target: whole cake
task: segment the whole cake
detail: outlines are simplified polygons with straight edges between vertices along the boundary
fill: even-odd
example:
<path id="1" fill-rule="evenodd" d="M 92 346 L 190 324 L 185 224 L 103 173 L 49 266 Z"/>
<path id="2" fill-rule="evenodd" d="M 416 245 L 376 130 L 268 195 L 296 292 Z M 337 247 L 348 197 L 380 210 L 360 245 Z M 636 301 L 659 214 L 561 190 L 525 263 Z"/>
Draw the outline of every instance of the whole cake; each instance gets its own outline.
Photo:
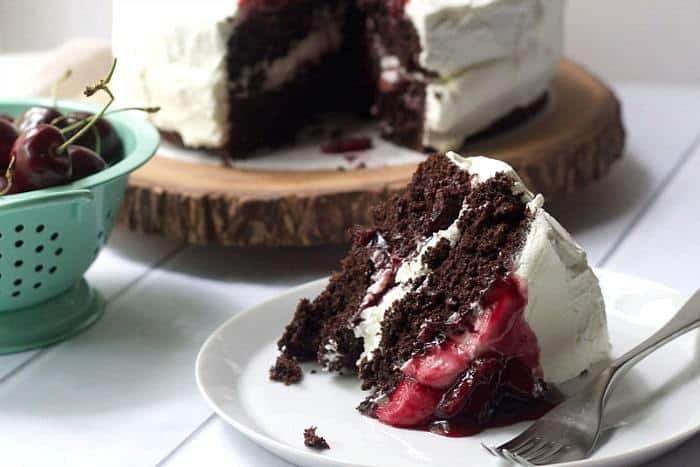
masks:
<path id="1" fill-rule="evenodd" d="M 560 383 L 575 377 L 608 355 L 609 346 L 604 303 L 596 276 L 588 265 L 585 252 L 543 208 L 543 198 L 528 191 L 509 164 L 483 157 L 464 157 L 450 152 L 431 156 L 420 165 L 406 191 L 376 208 L 374 228 L 357 232 L 352 247 L 325 290 L 314 301 L 302 300 L 278 344 L 284 360 L 316 361 L 329 371 L 356 370 L 365 388 L 373 390 L 359 409 L 387 424 L 403 427 L 427 427 L 439 433 L 453 433 L 466 423 L 488 424 L 503 407 L 532 404 L 542 399 L 547 382 Z"/>
<path id="2" fill-rule="evenodd" d="M 375 115 L 385 138 L 411 148 L 445 150 L 458 148 L 464 139 L 510 113 L 542 100 L 561 54 L 563 0 L 198 0 L 121 0 L 114 4 L 113 49 L 121 63 L 116 85 L 125 105 L 134 102 L 162 106 L 152 120 L 163 132 L 187 146 L 222 150 L 234 158 L 244 156 L 259 148 L 292 142 L 299 130 L 321 112 L 346 111 Z"/>

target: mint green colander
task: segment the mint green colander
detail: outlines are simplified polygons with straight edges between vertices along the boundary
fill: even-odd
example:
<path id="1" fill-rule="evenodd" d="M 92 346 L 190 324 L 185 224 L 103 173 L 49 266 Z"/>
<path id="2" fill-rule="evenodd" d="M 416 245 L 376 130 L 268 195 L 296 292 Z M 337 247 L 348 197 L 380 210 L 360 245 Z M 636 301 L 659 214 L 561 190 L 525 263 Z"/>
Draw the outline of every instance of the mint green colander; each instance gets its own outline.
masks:
<path id="1" fill-rule="evenodd" d="M 83 278 L 85 272 L 96 258 L 112 231 L 126 187 L 128 174 L 147 162 L 154 155 L 159 143 L 159 133 L 141 116 L 131 112 L 122 112 L 108 117 L 121 139 L 124 147 L 124 158 L 101 172 L 67 185 L 18 194 L 0 197 L 0 353 L 9 353 L 46 345 L 67 338 L 84 329 L 97 320 L 103 311 L 103 302 L 98 292 L 91 288 Z M 38 99 L 0 99 L 0 114 L 18 115 L 31 105 L 47 105 L 50 101 Z M 58 106 L 62 112 L 83 111 L 96 111 L 93 107 L 71 102 L 60 102 Z"/>

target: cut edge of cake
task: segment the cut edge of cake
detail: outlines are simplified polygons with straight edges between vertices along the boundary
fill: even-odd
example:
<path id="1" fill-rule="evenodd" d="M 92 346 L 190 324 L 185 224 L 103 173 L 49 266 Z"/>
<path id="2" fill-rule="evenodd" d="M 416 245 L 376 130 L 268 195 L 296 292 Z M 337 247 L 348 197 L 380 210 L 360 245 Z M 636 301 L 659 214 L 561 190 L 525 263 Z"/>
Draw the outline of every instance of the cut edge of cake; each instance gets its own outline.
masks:
<path id="1" fill-rule="evenodd" d="M 220 0 L 205 0 L 193 8 L 187 0 L 143 2 L 124 0 L 114 7 L 113 50 L 122 63 L 115 80 L 121 104 L 159 105 L 162 111 L 150 117 L 167 138 L 187 147 L 219 150 L 232 157 L 244 157 L 261 148 L 291 143 L 302 128 L 322 112 L 345 111 L 366 115 L 372 108 L 384 138 L 418 151 L 459 149 L 464 139 L 483 130 L 509 113 L 529 108 L 545 95 L 561 54 L 563 0 L 493 0 L 475 3 L 470 0 L 393 1 L 381 0 L 340 0 L 246 1 L 241 5 Z M 269 44 L 262 40 L 256 26 L 272 35 Z"/>

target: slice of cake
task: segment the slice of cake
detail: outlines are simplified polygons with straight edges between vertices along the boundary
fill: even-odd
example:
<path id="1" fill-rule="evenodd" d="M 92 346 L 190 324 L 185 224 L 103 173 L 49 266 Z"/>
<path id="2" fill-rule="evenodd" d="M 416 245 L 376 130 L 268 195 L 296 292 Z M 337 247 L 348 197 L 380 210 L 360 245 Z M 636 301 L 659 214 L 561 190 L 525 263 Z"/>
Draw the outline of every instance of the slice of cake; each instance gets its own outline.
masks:
<path id="1" fill-rule="evenodd" d="M 488 423 L 501 407 L 535 402 L 543 396 L 546 382 L 560 383 L 575 377 L 608 355 L 609 347 L 604 304 L 597 278 L 587 264 L 586 255 L 565 230 L 542 208 L 543 196 L 530 194 L 509 164 L 483 157 L 464 158 L 453 152 L 434 155 L 420 165 L 406 191 L 375 209 L 375 228 L 357 232 L 353 246 L 324 291 L 312 301 L 302 300 L 279 342 L 282 353 L 299 361 L 316 361 L 328 370 L 356 369 L 365 389 L 373 390 L 360 409 L 390 425 L 405 427 L 427 426 L 440 433 L 454 432 L 453 423 Z"/>
<path id="2" fill-rule="evenodd" d="M 114 4 L 113 47 L 121 68 L 114 81 L 123 104 L 158 105 L 162 110 L 150 118 L 168 137 L 190 147 L 222 150 L 232 157 L 242 157 L 259 148 L 292 142 L 299 130 L 323 112 L 350 111 L 362 115 L 375 114 L 386 138 L 413 149 L 457 149 L 466 138 L 515 110 L 533 104 L 545 94 L 561 52 L 563 0 L 198 0 L 121 0 Z"/>

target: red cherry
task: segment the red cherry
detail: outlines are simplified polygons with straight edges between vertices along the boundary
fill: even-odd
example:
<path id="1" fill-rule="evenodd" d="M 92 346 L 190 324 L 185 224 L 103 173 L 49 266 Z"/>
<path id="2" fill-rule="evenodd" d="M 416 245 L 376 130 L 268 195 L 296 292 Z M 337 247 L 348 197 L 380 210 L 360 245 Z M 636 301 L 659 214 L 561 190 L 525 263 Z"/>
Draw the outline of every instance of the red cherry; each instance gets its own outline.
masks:
<path id="1" fill-rule="evenodd" d="M 436 416 L 443 418 L 451 418 L 457 415 L 465 409 L 469 413 L 481 418 L 488 415 L 495 401 L 495 395 L 504 363 L 501 358 L 489 357 L 475 360 L 454 386 L 444 394 L 436 409 Z"/>
<path id="2" fill-rule="evenodd" d="M 423 354 L 418 355 L 412 358 L 403 368 L 403 373 L 415 379 L 422 384 L 435 388 L 445 388 L 451 385 L 454 381 L 469 365 L 471 358 L 468 346 L 463 346 L 449 339 L 445 342 L 435 346 Z"/>
<path id="3" fill-rule="evenodd" d="M 11 122 L 5 120 L 0 118 L 0 173 L 3 173 L 8 167 L 10 160 L 10 152 L 18 136 L 18 134 Z"/>
<path id="4" fill-rule="evenodd" d="M 377 407 L 375 413 L 378 419 L 382 422 L 393 426 L 402 427 L 410 427 L 419 425 L 428 422 L 432 415 L 440 399 L 441 395 L 440 391 L 424 386 L 409 378 L 403 378 L 387 402 Z"/>
<path id="5" fill-rule="evenodd" d="M 509 276 L 493 283 L 482 300 L 482 307 L 485 311 L 476 326 L 482 335 L 481 342 L 499 342 L 511 329 L 516 322 L 522 315 L 527 303 L 526 292 L 522 291 L 523 286 L 513 277 Z"/>
<path id="6" fill-rule="evenodd" d="M 49 124 L 54 120 L 62 116 L 62 114 L 56 109 L 52 107 L 42 106 L 35 106 L 29 108 L 15 121 L 15 125 L 19 133 L 22 133 L 28 130 L 36 127 L 41 124 Z"/>
<path id="7" fill-rule="evenodd" d="M 105 162 L 97 153 L 90 149 L 79 145 L 72 145 L 68 147 L 68 153 L 72 166 L 72 179 L 77 180 L 98 172 L 104 169 L 107 165 Z"/>
<path id="8" fill-rule="evenodd" d="M 537 396 L 538 388 L 537 381 L 530 365 L 517 358 L 512 358 L 507 363 L 501 375 L 501 383 L 507 390 L 508 394 L 512 397 L 518 398 L 526 400 Z"/>
<path id="9" fill-rule="evenodd" d="M 67 151 L 59 152 L 58 148 L 66 141 L 59 129 L 51 125 L 41 124 L 24 133 L 20 134 L 12 148 L 11 155 L 15 157 L 14 174 L 13 182 L 17 191 L 23 192 L 68 183 L 71 177 L 71 166 Z"/>
<path id="10" fill-rule="evenodd" d="M 111 123 L 107 119 L 101 118 L 95 122 L 95 126 L 100 137 L 100 150 L 99 154 L 103 160 L 110 164 L 120 161 L 123 149 L 121 141 Z M 67 115 L 65 119 L 59 122 L 58 126 L 62 129 L 81 121 L 85 121 L 94 114 L 86 112 L 75 112 Z M 97 149 L 96 139 L 94 130 L 90 130 L 85 133 L 75 141 L 75 144 L 88 148 L 94 151 Z M 79 130 L 79 128 L 66 134 L 66 138 L 69 138 Z"/>

